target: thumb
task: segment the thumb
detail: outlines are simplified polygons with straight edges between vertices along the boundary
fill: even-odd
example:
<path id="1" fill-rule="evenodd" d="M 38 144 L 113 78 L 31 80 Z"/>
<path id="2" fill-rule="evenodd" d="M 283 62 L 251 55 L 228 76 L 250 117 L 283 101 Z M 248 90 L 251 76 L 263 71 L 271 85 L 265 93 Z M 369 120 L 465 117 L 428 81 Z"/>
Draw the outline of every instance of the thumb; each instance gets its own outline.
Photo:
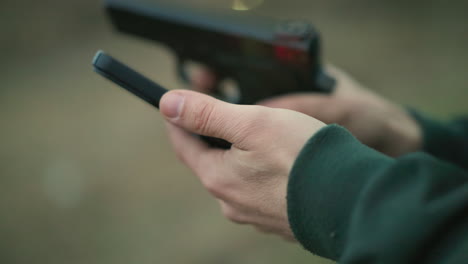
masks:
<path id="1" fill-rule="evenodd" d="M 243 106 L 230 104 L 200 93 L 184 90 L 176 90 L 166 93 L 162 98 L 160 104 L 160 109 L 162 114 L 169 122 L 190 132 L 202 135 L 224 139 L 232 143 L 239 148 L 244 149 L 249 147 L 248 137 L 248 133 L 252 133 L 261 116 L 264 108 L 260 106 Z"/>

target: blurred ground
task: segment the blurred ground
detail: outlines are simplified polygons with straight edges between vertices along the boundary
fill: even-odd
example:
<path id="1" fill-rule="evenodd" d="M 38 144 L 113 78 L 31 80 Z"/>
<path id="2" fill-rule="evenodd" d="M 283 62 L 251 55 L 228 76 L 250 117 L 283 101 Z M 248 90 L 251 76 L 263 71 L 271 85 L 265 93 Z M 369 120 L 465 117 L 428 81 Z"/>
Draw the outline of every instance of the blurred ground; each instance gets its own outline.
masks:
<path id="1" fill-rule="evenodd" d="M 275 237 L 259 234 L 247 227 L 231 224 L 220 216 L 217 205 L 202 188 L 192 174 L 177 162 L 166 139 L 162 120 L 154 109 L 110 84 L 92 72 L 90 61 L 96 50 L 105 49 L 164 85 L 173 88 L 183 87 L 175 78 L 173 58 L 163 47 L 121 36 L 112 31 L 104 17 L 98 1 L 4 0 L 0 12 L 1 31 L 0 92 L 0 263 L 118 263 L 328 263 L 302 250 L 299 246 L 284 242 Z M 413 106 L 440 118 L 447 118 L 458 113 L 467 113 L 468 79 L 466 72 L 468 68 L 468 19 L 465 13 L 468 3 L 464 1 L 383 1 L 293 0 L 289 1 L 267 0 L 258 12 L 272 16 L 302 18 L 312 21 L 324 36 L 326 58 L 351 73 L 371 88 L 400 103 Z"/>

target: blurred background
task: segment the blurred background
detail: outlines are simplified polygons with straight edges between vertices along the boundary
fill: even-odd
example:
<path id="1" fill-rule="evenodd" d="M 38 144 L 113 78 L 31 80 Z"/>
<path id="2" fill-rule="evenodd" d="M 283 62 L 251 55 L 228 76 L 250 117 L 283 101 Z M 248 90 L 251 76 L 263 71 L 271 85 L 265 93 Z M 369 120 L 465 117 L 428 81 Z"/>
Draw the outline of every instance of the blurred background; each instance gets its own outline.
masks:
<path id="1" fill-rule="evenodd" d="M 151 263 L 329 263 L 302 250 L 300 246 L 285 242 L 276 237 L 258 233 L 249 227 L 233 225 L 221 216 L 217 206 L 192 174 L 177 161 L 166 138 L 162 119 L 156 110 L 106 81 L 92 71 L 91 60 L 97 49 L 104 49 L 167 87 L 184 88 L 176 78 L 172 54 L 162 46 L 121 35 L 112 30 L 103 12 L 101 2 L 94 0 L 41 0 L 2 0 L 0 12 L 1 31 L 0 94 L 0 263 L 86 263 L 90 264 Z M 299 18 L 311 21 L 322 32 L 326 59 L 349 72 L 370 88 L 399 103 L 412 106 L 441 119 L 468 112 L 468 32 L 467 1 L 448 1 L 302 0 L 265 0 L 256 12 L 279 18 Z"/>

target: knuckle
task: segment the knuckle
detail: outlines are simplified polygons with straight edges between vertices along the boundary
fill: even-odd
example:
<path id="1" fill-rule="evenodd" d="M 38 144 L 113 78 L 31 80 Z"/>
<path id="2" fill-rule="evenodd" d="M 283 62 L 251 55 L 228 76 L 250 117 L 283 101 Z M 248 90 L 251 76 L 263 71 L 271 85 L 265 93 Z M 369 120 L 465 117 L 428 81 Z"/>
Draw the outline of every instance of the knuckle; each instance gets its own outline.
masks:
<path id="1" fill-rule="evenodd" d="M 236 210 L 230 206 L 224 206 L 223 208 L 223 212 L 222 212 L 225 218 L 232 222 L 239 224 L 245 224 L 247 223 L 242 215 Z"/>
<path id="2" fill-rule="evenodd" d="M 186 152 L 184 152 L 181 146 L 177 144 L 176 143 L 173 147 L 174 152 L 177 159 L 181 162 L 185 164 L 187 164 L 187 156 Z"/>
<path id="3" fill-rule="evenodd" d="M 177 149 L 175 149 L 175 153 L 177 158 L 180 162 L 185 163 L 184 153 L 183 155 L 182 152 Z"/>
<path id="4" fill-rule="evenodd" d="M 178 151 L 176 149 L 175 154 L 176 152 L 176 158 L 181 162 L 185 164 L 186 163 L 186 159 L 184 154 L 182 153 L 184 152 Z"/>
<path id="5" fill-rule="evenodd" d="M 204 180 L 203 184 L 208 191 L 209 192 L 215 197 L 221 199 L 222 199 L 225 197 L 224 190 L 222 186 L 218 181 L 211 179 L 209 180 Z"/>
<path id="6" fill-rule="evenodd" d="M 233 200 L 234 197 L 235 199 L 234 189 L 233 191 L 232 185 L 225 180 L 220 179 L 220 177 L 212 176 L 215 174 L 211 174 L 211 176 L 209 177 L 203 177 L 202 179 L 202 183 L 208 192 L 212 195 L 218 199 L 225 201 L 229 201 Z"/>
<path id="7" fill-rule="evenodd" d="M 205 134 L 208 129 L 210 121 L 214 111 L 214 105 L 209 103 L 205 103 L 200 107 L 193 113 L 194 127 L 195 130 L 202 134 Z"/>

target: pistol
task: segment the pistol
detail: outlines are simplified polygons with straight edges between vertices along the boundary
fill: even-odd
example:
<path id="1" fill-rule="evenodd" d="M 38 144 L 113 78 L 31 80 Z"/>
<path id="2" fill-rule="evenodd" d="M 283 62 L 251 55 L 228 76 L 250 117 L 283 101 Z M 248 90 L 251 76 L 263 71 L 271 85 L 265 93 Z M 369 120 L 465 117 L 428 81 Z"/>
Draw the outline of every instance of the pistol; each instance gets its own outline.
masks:
<path id="1" fill-rule="evenodd" d="M 332 93 L 336 80 L 326 73 L 321 63 L 319 34 L 310 23 L 302 21 L 277 19 L 255 16 L 247 12 L 213 9 L 189 4 L 193 1 L 129 0 L 105 0 L 105 8 L 113 25 L 121 32 L 144 38 L 165 45 L 174 52 L 177 60 L 177 73 L 182 80 L 189 82 L 185 66 L 187 62 L 194 61 L 205 65 L 217 75 L 215 88 L 210 90 L 212 95 L 225 101 L 240 104 L 253 104 L 263 99 L 275 96 L 300 92 L 309 92 Z M 236 91 L 229 91 L 222 86 L 223 80 L 233 80 L 237 85 Z"/>

